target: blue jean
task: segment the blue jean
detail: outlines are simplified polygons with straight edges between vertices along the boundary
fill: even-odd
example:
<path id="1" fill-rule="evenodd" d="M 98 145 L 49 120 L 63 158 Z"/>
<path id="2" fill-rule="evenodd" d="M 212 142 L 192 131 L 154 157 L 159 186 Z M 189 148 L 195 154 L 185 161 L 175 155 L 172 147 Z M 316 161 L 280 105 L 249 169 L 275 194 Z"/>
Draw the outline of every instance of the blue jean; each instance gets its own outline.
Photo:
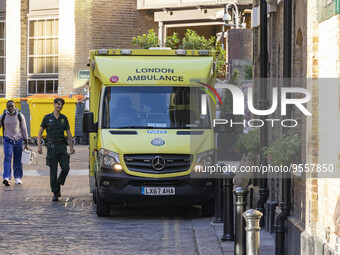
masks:
<path id="1" fill-rule="evenodd" d="M 14 141 L 6 137 L 4 137 L 4 169 L 3 176 L 4 180 L 6 178 L 11 179 L 11 172 L 12 154 L 13 156 L 13 160 L 14 178 L 22 178 L 23 174 L 23 167 L 21 161 L 22 152 L 23 144 L 23 140 L 22 138 L 16 141 Z"/>

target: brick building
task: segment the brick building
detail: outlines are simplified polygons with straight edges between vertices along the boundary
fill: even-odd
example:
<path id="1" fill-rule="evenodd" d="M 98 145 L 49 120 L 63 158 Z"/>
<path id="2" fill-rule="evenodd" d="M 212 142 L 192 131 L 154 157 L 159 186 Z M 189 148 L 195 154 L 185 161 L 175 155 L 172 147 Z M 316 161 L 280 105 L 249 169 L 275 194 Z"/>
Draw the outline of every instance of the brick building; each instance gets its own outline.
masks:
<path id="1" fill-rule="evenodd" d="M 312 98 L 306 106 L 313 116 L 302 117 L 297 110 L 292 111 L 292 116 L 300 120 L 301 126 L 299 132 L 302 136 L 301 163 L 306 164 L 333 164 L 334 170 L 339 171 L 340 165 L 340 120 L 340 86 L 339 82 L 340 74 L 340 16 L 339 1 L 304 0 L 300 1 L 292 0 L 291 5 L 291 53 L 290 74 L 285 78 L 302 79 L 293 86 L 306 88 L 311 92 Z M 269 207 L 282 202 L 291 203 L 286 226 L 285 254 L 338 254 L 340 246 L 339 231 L 335 221 L 339 213 L 336 209 L 340 194 L 340 183 L 339 174 L 332 178 L 321 178 L 333 175 L 309 174 L 305 173 L 300 176 L 291 175 L 290 201 L 284 201 L 283 184 L 282 180 L 273 178 L 268 179 L 269 196 L 267 202 L 267 214 L 277 217 L 283 207 Z M 275 86 L 282 86 L 279 80 L 285 76 L 283 68 L 285 63 L 284 54 L 285 49 L 284 40 L 285 5 L 283 0 L 268 1 L 267 39 L 268 62 L 267 77 L 278 81 Z M 261 72 L 260 57 L 260 23 L 254 27 L 254 77 L 259 77 Z M 276 223 L 267 221 L 266 230 L 273 232 Z M 268 130 L 269 144 L 272 140 L 272 130 Z M 260 7 L 260 1 L 254 1 L 254 7 Z M 256 94 L 261 93 L 257 87 Z M 283 133 L 282 129 L 277 131 Z"/>
<path id="2" fill-rule="evenodd" d="M 88 53 L 90 49 L 101 48 L 132 48 L 132 37 L 145 33 L 150 29 L 157 30 L 163 44 L 166 35 L 177 32 L 182 36 L 187 28 L 195 29 L 201 35 L 208 37 L 222 31 L 224 23 L 222 19 L 226 5 L 229 1 L 221 0 L 217 1 L 205 0 L 192 2 L 188 1 L 164 1 L 118 0 L 114 1 L 100 0 L 13 0 L 9 1 L 0 0 L 0 97 L 22 97 L 38 93 L 66 95 L 73 93 L 81 93 L 80 88 L 85 84 L 88 73 Z M 236 2 L 240 8 L 240 22 L 249 22 L 250 13 L 249 8 L 251 0 L 240 0 Z M 243 13 L 247 7 L 249 12 Z M 242 21 L 241 17 L 248 18 Z"/>
<path id="3" fill-rule="evenodd" d="M 145 10 L 137 10 L 137 4 L 135 0 L 122 1 L 86 0 L 52 0 L 48 1 L 36 0 L 16 0 L 12 1 L 0 0 L 0 97 L 22 97 L 38 93 L 47 93 L 65 95 L 78 92 L 77 88 L 83 86 L 86 80 L 88 53 L 91 48 L 108 48 L 131 47 L 132 37 L 145 32 L 150 28 L 157 29 L 157 25 L 153 20 L 153 15 Z"/>

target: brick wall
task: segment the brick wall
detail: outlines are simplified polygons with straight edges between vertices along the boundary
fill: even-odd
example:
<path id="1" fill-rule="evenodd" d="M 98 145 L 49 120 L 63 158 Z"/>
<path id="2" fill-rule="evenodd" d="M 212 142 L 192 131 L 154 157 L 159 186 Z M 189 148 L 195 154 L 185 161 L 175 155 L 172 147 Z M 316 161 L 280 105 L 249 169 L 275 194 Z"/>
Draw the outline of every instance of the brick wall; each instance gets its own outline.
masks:
<path id="1" fill-rule="evenodd" d="M 147 11 L 137 11 L 136 0 L 120 0 L 112 2 L 104 0 L 97 0 L 92 2 L 92 36 L 91 38 L 94 48 L 131 48 L 132 37 L 147 32 L 148 29 L 153 28 L 156 32 L 158 28 L 158 23 L 153 22 L 153 15 Z"/>
<path id="2" fill-rule="evenodd" d="M 158 24 L 153 21 L 153 13 L 146 11 L 137 11 L 136 0 L 118 0 L 113 2 L 104 0 L 75 0 L 75 38 L 76 36 L 74 71 L 73 76 L 74 78 L 73 83 L 67 85 L 77 93 L 85 93 L 80 90 L 86 81 L 78 79 L 78 70 L 88 70 L 87 66 L 89 54 L 89 50 L 103 48 L 133 48 L 132 43 L 132 37 L 145 33 L 152 28 L 157 32 L 158 28 Z"/>
<path id="3" fill-rule="evenodd" d="M 294 82 L 295 86 L 306 88 L 306 79 L 307 75 L 306 73 L 307 67 L 306 63 L 307 51 L 307 14 L 305 10 L 306 8 L 307 0 L 301 1 L 293 1 L 292 8 L 293 8 L 292 21 L 292 76 L 295 80 Z M 304 178 L 293 178 L 293 196 L 292 205 L 293 215 L 299 218 L 304 223 L 306 219 L 305 215 L 306 207 L 306 182 Z M 292 117 L 302 124 L 300 129 L 296 130 L 301 136 L 302 141 L 301 156 L 301 163 L 306 163 L 306 119 L 299 109 L 295 109 Z"/>
<path id="4" fill-rule="evenodd" d="M 268 41 L 268 78 L 271 78 L 271 87 L 276 87 L 280 88 L 282 86 L 282 82 L 283 70 L 282 66 L 283 64 L 283 4 L 277 5 L 277 12 L 270 14 L 268 18 L 268 38 L 271 38 Z M 282 201 L 281 196 L 282 181 L 278 179 L 271 179 L 270 194 L 270 200 L 279 202 Z M 274 135 L 283 131 L 282 130 L 281 126 L 277 126 L 273 128 L 268 128 L 268 143 L 270 144 L 273 140 Z M 282 119 L 278 110 L 270 117 L 277 119 Z M 272 102 L 272 93 L 269 87 L 267 91 L 269 102 Z"/>
<path id="5" fill-rule="evenodd" d="M 333 164 L 335 170 L 340 168 L 340 132 L 340 89 L 339 84 L 330 82 L 322 83 L 318 79 L 324 77 L 340 78 L 340 18 L 339 14 L 319 24 L 317 19 L 318 5 L 318 0 L 304 0 L 300 1 L 294 0 L 293 5 L 292 36 L 292 74 L 294 78 L 307 78 L 307 82 L 294 83 L 300 87 L 305 87 L 312 93 L 312 99 L 306 106 L 313 115 L 304 119 L 296 111 L 293 116 L 302 119 L 303 128 L 301 131 L 303 140 L 302 157 L 301 163 L 318 164 Z M 293 216 L 289 219 L 292 225 L 296 225 L 295 229 L 306 230 L 301 237 L 301 254 L 319 254 L 319 247 L 326 243 L 326 249 L 335 250 L 336 235 L 334 234 L 335 228 L 333 221 L 333 216 L 336 204 L 340 197 L 340 178 L 322 178 L 316 174 L 309 174 L 300 178 L 293 178 Z M 281 78 L 283 69 L 283 0 L 277 7 L 277 12 L 270 14 L 268 18 L 268 31 L 269 77 Z M 258 76 L 260 69 L 258 46 L 259 47 L 258 29 L 255 29 L 254 62 L 254 73 Z M 270 186 L 270 200 L 276 199 L 280 201 L 281 190 L 279 182 L 271 181 Z M 287 239 L 293 246 L 294 239 L 289 231 Z M 300 254 L 300 251 L 294 251 L 294 254 Z M 317 253 L 310 253 L 313 249 Z M 259 93 L 257 87 L 255 93 Z"/>
<path id="6" fill-rule="evenodd" d="M 252 30 L 250 29 L 230 29 L 227 31 L 228 35 L 228 62 L 230 62 L 234 59 L 244 59 L 249 60 L 251 59 L 252 47 Z"/>
<path id="7" fill-rule="evenodd" d="M 28 44 L 27 46 L 28 40 L 28 17 L 27 17 L 29 5 L 28 7 L 28 1 L 26 0 L 21 0 L 21 14 L 20 18 L 21 26 L 21 62 L 20 71 L 21 75 L 20 84 L 20 94 L 15 97 L 25 97 L 27 94 L 27 58 L 28 60 L 27 52 L 28 48 L 27 50 Z"/>
<path id="8" fill-rule="evenodd" d="M 235 70 L 239 70 L 239 79 L 240 81 L 245 79 L 245 65 L 251 65 L 252 61 L 252 43 L 253 45 L 252 36 L 252 29 L 230 29 L 226 32 L 228 33 L 227 40 L 228 42 L 227 47 L 228 57 L 227 62 L 231 64 L 231 74 Z"/>
<path id="9" fill-rule="evenodd" d="M 319 76 L 320 80 L 319 89 L 319 126 L 318 124 L 319 137 L 318 164 L 333 164 L 334 169 L 339 169 L 340 161 L 338 156 L 340 152 L 340 108 L 339 106 L 340 88 L 338 80 L 328 78 L 340 78 L 337 65 L 340 48 L 339 34 L 340 18 L 339 14 L 319 24 Z M 335 207 L 340 195 L 340 178 L 329 178 L 325 179 L 319 178 L 318 183 L 318 221 L 316 227 L 316 235 L 326 243 L 328 242 L 326 232 L 329 227 L 332 233 L 329 237 L 329 241 L 330 247 L 335 247 L 335 241 L 333 215 Z"/>
<path id="10" fill-rule="evenodd" d="M 67 95 L 71 93 L 85 93 L 79 89 L 84 85 L 85 80 L 78 80 L 78 70 L 88 70 L 87 63 L 90 49 L 99 48 L 133 48 L 131 43 L 132 37 L 147 32 L 148 29 L 152 28 L 157 32 L 158 24 L 153 21 L 153 13 L 149 11 L 137 11 L 136 0 L 118 0 L 113 2 L 102 0 L 60 0 L 59 3 L 59 78 L 58 95 Z M 7 49 L 7 68 L 6 83 L 7 97 L 22 97 L 27 95 L 27 73 L 28 11 L 28 0 L 12 0 L 7 2 L 7 45 L 11 45 Z"/>
<path id="11" fill-rule="evenodd" d="M 91 17 L 92 5 L 93 0 L 75 0 L 75 30 L 76 32 L 75 36 L 76 40 L 75 51 L 74 76 L 75 76 L 73 87 L 76 88 L 82 87 L 85 84 L 86 80 L 78 80 L 78 70 L 90 70 L 87 66 L 89 55 L 89 50 L 93 48 L 92 44 L 93 44 L 91 39 L 92 35 L 92 21 Z M 79 89 L 75 89 L 77 93 L 84 94 L 84 92 Z"/>

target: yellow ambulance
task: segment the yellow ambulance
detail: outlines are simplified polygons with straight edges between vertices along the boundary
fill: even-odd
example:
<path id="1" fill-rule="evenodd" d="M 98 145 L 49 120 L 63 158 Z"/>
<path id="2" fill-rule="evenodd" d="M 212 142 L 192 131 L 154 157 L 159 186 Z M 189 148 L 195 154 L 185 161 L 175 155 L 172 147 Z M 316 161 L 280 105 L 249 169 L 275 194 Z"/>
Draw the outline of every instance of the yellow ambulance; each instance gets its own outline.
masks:
<path id="1" fill-rule="evenodd" d="M 90 51 L 90 111 L 83 116 L 83 130 L 90 133 L 90 164 L 89 168 L 90 186 L 97 209 L 97 216 L 109 216 L 111 204 L 139 203 L 194 204 L 202 205 L 202 215 L 211 216 L 214 212 L 214 198 L 215 184 L 212 179 L 200 178 L 192 178 L 191 174 L 198 165 L 212 165 L 215 161 L 214 133 L 212 120 L 215 116 L 215 107 L 213 93 L 209 92 L 213 85 L 200 81 L 214 78 L 214 52 L 207 50 L 174 50 L 158 48 L 149 50 L 131 49 L 102 49 Z"/>

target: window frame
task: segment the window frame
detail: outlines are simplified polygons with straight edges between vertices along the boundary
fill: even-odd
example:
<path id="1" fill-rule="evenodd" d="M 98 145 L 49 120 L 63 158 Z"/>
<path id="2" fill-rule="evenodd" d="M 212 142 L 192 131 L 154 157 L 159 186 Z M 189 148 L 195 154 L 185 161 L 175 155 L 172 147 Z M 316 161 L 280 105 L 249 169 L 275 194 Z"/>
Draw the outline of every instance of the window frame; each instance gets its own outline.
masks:
<path id="1" fill-rule="evenodd" d="M 55 72 L 56 70 L 56 63 L 59 59 L 59 46 L 58 49 L 58 53 L 56 54 L 46 54 L 46 39 L 54 39 L 54 50 L 56 47 L 56 40 L 57 38 L 59 44 L 59 17 L 57 16 L 50 16 L 52 17 L 31 18 L 28 19 L 28 33 L 27 40 L 28 38 L 27 47 L 27 72 L 28 76 L 38 76 L 58 75 L 58 72 Z M 32 38 L 35 42 L 35 40 L 40 39 L 44 39 L 44 41 L 45 55 L 30 55 L 30 41 Z M 44 57 L 45 59 L 44 68 L 45 72 L 43 73 L 30 73 L 30 60 L 31 56 L 34 60 L 35 59 L 39 57 Z M 44 36 L 38 37 L 40 36 L 34 37 L 36 36 L 30 37 L 30 32 L 31 22 L 35 22 L 33 21 L 42 21 L 46 22 L 44 27 L 45 31 Z M 51 36 L 46 36 L 46 23 L 49 19 L 54 21 L 54 29 L 55 35 Z M 48 57 L 53 57 L 53 72 L 51 73 L 46 73 L 46 58 Z M 58 30 L 56 33 L 56 19 L 58 22 Z M 58 66 L 58 70 L 59 72 L 59 64 Z M 56 62 L 56 57 L 58 59 Z M 37 47 L 39 46 L 35 46 L 33 47 Z"/>
<path id="2" fill-rule="evenodd" d="M 27 95 L 31 95 L 40 94 L 42 93 L 37 93 L 37 82 L 40 81 L 44 81 L 44 90 L 43 94 L 48 94 L 53 95 L 58 93 L 58 90 L 59 82 L 58 78 L 48 78 L 44 79 L 34 78 L 30 78 L 28 79 L 27 80 Z M 46 81 L 53 81 L 53 93 L 47 93 L 46 90 Z M 29 85 L 30 81 L 35 81 L 35 93 L 30 93 L 29 90 Z M 56 87 L 55 82 L 58 81 L 57 88 Z"/>

